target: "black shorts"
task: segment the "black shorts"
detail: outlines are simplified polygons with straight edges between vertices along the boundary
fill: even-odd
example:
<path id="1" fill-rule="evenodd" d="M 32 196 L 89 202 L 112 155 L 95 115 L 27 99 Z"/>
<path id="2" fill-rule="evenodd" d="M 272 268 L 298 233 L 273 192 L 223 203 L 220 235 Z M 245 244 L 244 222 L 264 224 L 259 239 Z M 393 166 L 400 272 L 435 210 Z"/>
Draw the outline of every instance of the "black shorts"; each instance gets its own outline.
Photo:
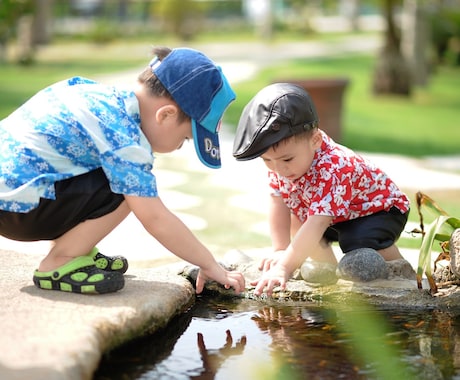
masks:
<path id="1" fill-rule="evenodd" d="M 21 241 L 54 240 L 84 221 L 90 219 L 95 219 L 111 212 L 118 208 L 124 199 L 124 195 L 113 193 L 110 188 L 108 180 L 101 168 L 90 172 L 55 183 L 56 200 L 41 198 L 38 207 L 26 213 L 17 213 L 0 210 L 0 235 L 10 239 Z"/>
<path id="2" fill-rule="evenodd" d="M 337 240 L 343 253 L 360 248 L 372 248 L 376 250 L 380 250 L 391 246 L 397 241 L 405 226 L 407 221 L 409 212 L 403 214 L 396 207 L 392 207 L 389 211 L 383 211 L 364 217 L 350 220 L 332 225 L 326 231 L 324 235 L 325 239 L 332 242 Z"/>

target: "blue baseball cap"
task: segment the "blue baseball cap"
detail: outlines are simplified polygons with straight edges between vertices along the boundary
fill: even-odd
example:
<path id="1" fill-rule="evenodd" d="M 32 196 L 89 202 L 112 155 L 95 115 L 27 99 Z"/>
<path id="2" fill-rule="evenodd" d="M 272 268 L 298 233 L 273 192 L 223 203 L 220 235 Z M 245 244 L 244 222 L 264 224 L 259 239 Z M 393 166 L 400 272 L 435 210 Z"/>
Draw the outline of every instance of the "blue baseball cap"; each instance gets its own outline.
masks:
<path id="1" fill-rule="evenodd" d="M 215 65 L 211 60 L 202 53 L 196 50 L 188 48 L 175 48 L 161 61 L 156 57 L 149 63 L 152 71 L 171 95 L 180 108 L 191 118 L 194 143 L 197 154 L 202 163 L 211 168 L 221 168 L 219 139 L 218 135 L 222 117 L 229 104 L 237 97 L 229 84 L 220 67 Z"/>

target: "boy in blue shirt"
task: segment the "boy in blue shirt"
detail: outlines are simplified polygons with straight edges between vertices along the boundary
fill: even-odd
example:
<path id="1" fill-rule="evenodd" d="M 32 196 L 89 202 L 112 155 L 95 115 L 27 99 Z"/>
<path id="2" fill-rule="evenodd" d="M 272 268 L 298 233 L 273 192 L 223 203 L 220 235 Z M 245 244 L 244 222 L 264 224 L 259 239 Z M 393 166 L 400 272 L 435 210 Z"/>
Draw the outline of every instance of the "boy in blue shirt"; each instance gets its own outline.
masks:
<path id="1" fill-rule="evenodd" d="M 158 195 L 155 176 L 152 172 L 154 152 L 164 153 L 179 149 L 186 140 L 193 139 L 198 156 L 205 165 L 212 168 L 220 167 L 218 131 L 223 114 L 235 95 L 220 68 L 199 51 L 185 48 L 155 48 L 155 57 L 139 76 L 137 86 L 131 91 L 101 84 L 85 78 L 75 77 L 55 84 L 39 92 L 0 123 L 0 235 L 19 241 L 49 240 L 53 243 L 48 254 L 41 262 L 33 277 L 34 284 L 39 288 L 81 293 L 106 293 L 120 290 L 124 285 L 123 274 L 129 265 L 123 256 L 109 257 L 99 252 L 95 246 L 132 212 L 138 218 L 149 233 L 174 254 L 200 267 L 200 273 L 196 282 L 197 294 L 202 291 L 206 279 L 212 279 L 239 293 L 245 288 L 242 273 L 225 271 L 184 224 L 166 208 Z"/>

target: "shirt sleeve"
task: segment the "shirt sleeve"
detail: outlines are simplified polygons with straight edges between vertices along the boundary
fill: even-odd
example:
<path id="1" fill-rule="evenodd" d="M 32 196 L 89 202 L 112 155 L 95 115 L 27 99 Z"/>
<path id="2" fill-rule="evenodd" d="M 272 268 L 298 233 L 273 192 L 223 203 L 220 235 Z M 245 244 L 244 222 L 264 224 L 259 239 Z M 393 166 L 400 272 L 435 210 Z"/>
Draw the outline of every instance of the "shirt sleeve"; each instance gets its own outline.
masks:
<path id="1" fill-rule="evenodd" d="M 116 193 L 137 196 L 150 197 L 154 197 L 158 196 L 156 181 L 156 177 L 152 172 L 153 166 L 152 164 L 153 160 L 147 151 L 135 146 L 131 146 L 115 151 L 107 151 L 103 154 L 102 165 L 103 169 L 106 174 L 110 184 L 111 190 Z"/>
<path id="2" fill-rule="evenodd" d="M 269 183 L 270 195 L 277 196 L 281 196 L 280 185 L 278 177 L 274 172 L 269 171 L 268 173 Z"/>

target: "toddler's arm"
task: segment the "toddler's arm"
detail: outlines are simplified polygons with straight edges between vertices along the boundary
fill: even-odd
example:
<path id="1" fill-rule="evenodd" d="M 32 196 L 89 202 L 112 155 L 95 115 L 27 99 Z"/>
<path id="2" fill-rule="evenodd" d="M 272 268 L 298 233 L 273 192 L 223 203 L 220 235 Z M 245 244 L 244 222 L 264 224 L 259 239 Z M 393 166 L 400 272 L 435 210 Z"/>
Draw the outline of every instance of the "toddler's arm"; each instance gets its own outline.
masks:
<path id="1" fill-rule="evenodd" d="M 284 202 L 281 196 L 271 195 L 268 206 L 268 218 L 273 249 L 274 251 L 285 250 L 290 243 L 290 234 L 291 214 L 289 209 Z"/>
<path id="2" fill-rule="evenodd" d="M 259 264 L 259 270 L 268 271 L 271 267 L 275 265 L 283 251 L 290 245 L 290 226 L 291 216 L 288 208 L 283 201 L 281 196 L 271 195 L 268 204 L 268 218 L 272 243 L 274 254 L 263 258 Z"/>
<path id="3" fill-rule="evenodd" d="M 263 274 L 260 279 L 251 283 L 251 285 L 256 285 L 255 292 L 256 296 L 262 294 L 265 288 L 267 294 L 271 296 L 274 286 L 280 285 L 284 289 L 287 282 L 296 268 L 300 267 L 307 257 L 318 257 L 318 253 L 322 250 L 320 243 L 325 231 L 332 221 L 332 217 L 324 216 L 310 216 L 293 238 L 291 243 L 272 268 Z"/>

